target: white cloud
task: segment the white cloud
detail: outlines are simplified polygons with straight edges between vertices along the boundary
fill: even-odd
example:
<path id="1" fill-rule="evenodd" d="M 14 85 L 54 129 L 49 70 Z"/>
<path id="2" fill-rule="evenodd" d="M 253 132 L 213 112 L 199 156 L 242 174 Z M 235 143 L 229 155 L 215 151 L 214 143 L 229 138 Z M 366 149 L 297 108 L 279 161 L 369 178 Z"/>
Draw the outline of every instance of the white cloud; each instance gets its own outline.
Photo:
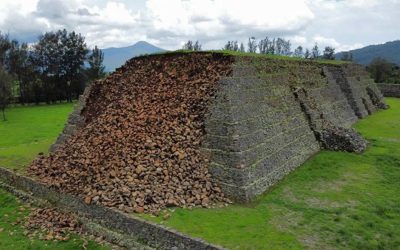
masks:
<path id="1" fill-rule="evenodd" d="M 10 34 L 28 33 L 24 26 L 29 27 L 25 23 L 32 23 L 36 24 L 33 32 L 44 31 L 62 28 L 73 29 L 84 34 L 89 44 L 97 44 L 101 46 L 119 46 L 131 44 L 137 39 L 146 39 L 165 47 L 173 49 L 178 47 L 181 42 L 188 39 L 198 40 L 202 41 L 207 49 L 207 43 L 215 44 L 215 40 L 244 39 L 252 35 L 263 36 L 269 33 L 284 35 L 294 34 L 305 27 L 313 18 L 313 14 L 304 1 L 296 1 L 282 0 L 278 2 L 269 0 L 265 1 L 253 0 L 244 1 L 236 0 L 229 1 L 225 0 L 147 0 L 145 9 L 137 10 L 129 9 L 125 3 L 121 2 L 111 1 L 105 4 L 89 4 L 84 0 L 63 1 L 59 0 L 40 0 L 31 2 L 25 10 L 20 12 L 17 8 L 13 14 L 21 15 L 19 19 L 14 21 L 13 15 L 5 15 L 1 24 L 0 28 L 6 26 L 12 29 Z M 14 4 L 10 0 L 5 6 L 20 6 L 24 1 L 17 0 Z"/>
<path id="2" fill-rule="evenodd" d="M 293 47 L 299 45 L 310 48 L 316 41 L 322 46 L 334 46 L 338 51 L 361 46 L 365 44 L 378 43 L 399 38 L 397 24 L 400 18 L 400 0 L 379 1 L 375 0 L 258 0 L 144 0 L 137 1 L 117 0 L 1 0 L 0 9 L 0 29 L 17 38 L 33 42 L 38 35 L 46 31 L 64 28 L 82 33 L 86 38 L 88 44 L 103 47 L 130 45 L 140 40 L 145 40 L 168 49 L 179 49 L 182 42 L 189 39 L 201 41 L 205 49 L 220 48 L 228 40 L 237 40 L 245 42 L 250 35 L 258 38 L 278 36 L 286 37 L 292 41 Z"/>
<path id="3" fill-rule="evenodd" d="M 253 35 L 258 36 L 264 36 L 270 33 L 280 33 L 282 36 L 287 34 L 296 33 L 309 23 L 313 18 L 313 14 L 306 5 L 304 1 L 290 1 L 286 0 L 276 1 L 262 1 L 250 0 L 246 1 L 232 0 L 196 0 L 188 1 L 172 0 L 168 1 L 160 0 L 147 0 L 147 7 L 151 17 L 154 21 L 153 24 L 156 36 L 160 33 L 166 33 L 170 37 L 198 38 L 207 44 L 209 40 L 221 39 L 223 37 L 226 39 L 242 39 Z"/>

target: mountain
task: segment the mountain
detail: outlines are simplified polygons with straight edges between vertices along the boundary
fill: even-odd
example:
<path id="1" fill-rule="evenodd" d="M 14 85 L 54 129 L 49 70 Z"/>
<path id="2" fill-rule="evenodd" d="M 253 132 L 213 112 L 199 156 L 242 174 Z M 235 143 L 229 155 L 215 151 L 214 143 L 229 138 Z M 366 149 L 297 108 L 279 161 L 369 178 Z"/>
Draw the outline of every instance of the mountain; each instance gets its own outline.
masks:
<path id="1" fill-rule="evenodd" d="M 108 72 L 114 71 L 117 68 L 121 66 L 129 59 L 133 57 L 145 54 L 151 54 L 166 51 L 162 49 L 144 41 L 140 41 L 135 44 L 131 46 L 118 48 L 111 48 L 101 49 L 104 53 L 104 60 L 105 70 Z"/>
<path id="2" fill-rule="evenodd" d="M 400 64 L 400 39 L 395 41 L 387 42 L 383 44 L 366 46 L 362 48 L 349 51 L 352 53 L 354 61 L 360 64 L 368 65 L 374 58 L 380 57 L 397 64 Z M 336 59 L 340 59 L 342 55 L 342 52 L 336 54 Z"/>

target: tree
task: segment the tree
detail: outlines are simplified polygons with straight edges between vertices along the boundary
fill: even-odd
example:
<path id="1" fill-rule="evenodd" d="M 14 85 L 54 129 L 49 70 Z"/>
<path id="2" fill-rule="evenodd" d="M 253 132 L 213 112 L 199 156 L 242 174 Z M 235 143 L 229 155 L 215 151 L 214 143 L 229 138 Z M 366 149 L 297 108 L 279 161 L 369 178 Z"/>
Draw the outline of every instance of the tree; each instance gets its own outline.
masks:
<path id="1" fill-rule="evenodd" d="M 199 42 L 199 41 L 194 42 L 190 40 L 182 46 L 184 50 L 199 51 L 202 49 L 202 45 Z"/>
<path id="2" fill-rule="evenodd" d="M 8 35 L 5 35 L 0 32 L 0 66 L 4 66 L 5 65 L 6 57 L 7 52 L 11 46 L 11 44 Z"/>
<path id="3" fill-rule="evenodd" d="M 39 41 L 34 47 L 32 55 L 33 61 L 37 69 L 40 74 L 43 85 L 44 94 L 47 102 L 52 102 L 64 100 L 72 101 L 72 97 L 77 97 L 84 89 L 84 83 L 82 80 L 84 62 L 88 51 L 84 39 L 81 35 L 74 32 L 68 33 L 65 29 L 54 32 L 48 32 L 39 37 Z"/>
<path id="4" fill-rule="evenodd" d="M 307 48 L 304 54 L 304 58 L 307 59 L 309 59 L 311 55 L 309 49 Z"/>
<path id="5" fill-rule="evenodd" d="M 269 54 L 274 55 L 276 52 L 276 38 L 273 38 L 272 41 L 269 42 L 267 50 L 267 54 Z"/>
<path id="6" fill-rule="evenodd" d="M 245 47 L 243 43 L 240 44 L 240 49 L 239 49 L 241 53 L 242 51 L 244 54 L 245 51 Z"/>
<path id="7" fill-rule="evenodd" d="M 104 54 L 96 45 L 88 57 L 88 61 L 89 67 L 87 70 L 87 76 L 89 81 L 91 81 L 99 79 L 104 77 L 105 75 L 105 66 L 103 65 L 104 55 Z"/>
<path id="8" fill-rule="evenodd" d="M 224 46 L 223 50 L 224 49 L 225 50 L 235 51 L 239 51 L 239 48 L 238 41 L 228 41 Z"/>
<path id="9" fill-rule="evenodd" d="M 196 51 L 201 51 L 202 50 L 202 46 L 199 41 L 196 41 L 193 46 L 193 50 Z"/>
<path id="10" fill-rule="evenodd" d="M 187 50 L 193 50 L 193 42 L 191 40 L 187 40 L 189 41 L 187 42 L 183 45 L 182 49 Z"/>
<path id="11" fill-rule="evenodd" d="M 265 39 L 261 39 L 258 44 L 259 53 L 261 54 L 265 54 L 267 53 L 268 43 L 269 40 L 267 36 Z"/>
<path id="12" fill-rule="evenodd" d="M 342 52 L 341 60 L 344 61 L 353 61 L 353 56 L 351 52 Z"/>
<path id="13" fill-rule="evenodd" d="M 272 41 L 267 35 L 264 39 L 260 40 L 259 44 L 258 45 L 260 54 L 274 54 L 275 52 L 275 45 L 276 41 L 274 37 Z"/>
<path id="14" fill-rule="evenodd" d="M 251 37 L 250 39 L 249 37 L 248 44 L 248 52 L 252 53 L 256 53 L 257 49 L 257 43 L 255 37 Z"/>
<path id="15" fill-rule="evenodd" d="M 276 41 L 276 54 L 280 55 L 284 54 L 281 52 L 283 52 L 284 40 L 281 38 L 277 38 Z"/>
<path id="16" fill-rule="evenodd" d="M 223 50 L 233 50 L 231 49 L 232 47 L 231 41 L 229 41 L 224 45 Z"/>
<path id="17" fill-rule="evenodd" d="M 13 81 L 12 77 L 8 74 L 6 72 L 1 66 L 0 69 L 0 108 L 2 112 L 3 120 L 6 121 L 5 110 L 12 98 L 12 81 Z"/>
<path id="18" fill-rule="evenodd" d="M 282 55 L 290 56 L 292 54 L 291 49 L 291 44 L 290 40 L 286 40 L 282 39 L 283 40 Z"/>
<path id="19" fill-rule="evenodd" d="M 72 102 L 73 97 L 78 98 L 79 93 L 83 92 L 84 88 L 84 76 L 83 78 L 84 71 L 83 69 L 84 63 L 87 57 L 88 51 L 84 38 L 79 34 L 78 34 L 73 31 L 69 33 L 64 29 L 59 33 L 61 44 L 63 45 L 61 67 L 61 74 L 62 84 L 65 89 L 65 92 L 67 101 Z"/>
<path id="20" fill-rule="evenodd" d="M 294 52 L 294 56 L 297 57 L 303 57 L 304 53 L 303 52 L 303 48 L 302 46 L 298 46 L 295 50 Z"/>
<path id="21" fill-rule="evenodd" d="M 325 48 L 323 52 L 323 59 L 330 60 L 335 60 L 335 48 L 328 46 L 326 47 Z"/>
<path id="22" fill-rule="evenodd" d="M 6 66 L 8 73 L 12 75 L 16 80 L 17 88 L 19 92 L 19 102 L 23 104 L 30 101 L 31 91 L 31 83 L 37 76 L 33 74 L 34 70 L 33 66 L 30 60 L 29 55 L 28 44 L 24 43 L 20 45 L 18 41 L 13 40 L 9 49 L 7 53 L 6 62 Z"/>
<path id="23" fill-rule="evenodd" d="M 393 71 L 396 65 L 382 58 L 375 58 L 367 67 L 367 69 L 370 73 L 375 82 L 380 83 L 387 82 L 391 82 L 391 79 L 394 72 Z"/>
<path id="24" fill-rule="evenodd" d="M 311 58 L 315 59 L 319 58 L 320 53 L 319 48 L 317 43 L 315 43 L 314 47 L 312 49 L 311 54 Z"/>

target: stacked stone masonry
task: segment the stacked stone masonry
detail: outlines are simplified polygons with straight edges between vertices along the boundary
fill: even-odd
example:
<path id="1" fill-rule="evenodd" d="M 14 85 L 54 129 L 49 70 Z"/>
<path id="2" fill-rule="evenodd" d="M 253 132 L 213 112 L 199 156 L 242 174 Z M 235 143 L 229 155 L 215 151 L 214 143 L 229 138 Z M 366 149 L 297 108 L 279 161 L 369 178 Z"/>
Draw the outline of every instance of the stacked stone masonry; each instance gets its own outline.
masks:
<path id="1" fill-rule="evenodd" d="M 367 145 L 360 136 L 350 128 L 355 122 L 380 108 L 386 107 L 381 94 L 374 83 L 360 65 L 349 65 L 336 66 L 300 61 L 287 62 L 289 61 L 253 58 L 244 60 L 237 59 L 231 76 L 221 80 L 218 92 L 213 101 L 206 124 L 206 136 L 203 143 L 204 151 L 210 155 L 211 161 L 209 168 L 214 178 L 218 179 L 223 191 L 236 201 L 247 202 L 262 193 L 317 152 L 324 146 L 319 135 L 336 135 L 328 141 L 347 137 L 347 133 L 358 140 L 356 145 L 361 145 L 361 151 Z M 303 93 L 303 101 L 295 94 L 299 91 Z M 330 149 L 336 147 L 324 147 Z M 326 130 L 327 125 L 330 129 Z"/>
<path id="2" fill-rule="evenodd" d="M 380 90 L 385 97 L 400 97 L 400 84 L 392 84 L 382 83 L 378 83 L 377 85 Z"/>

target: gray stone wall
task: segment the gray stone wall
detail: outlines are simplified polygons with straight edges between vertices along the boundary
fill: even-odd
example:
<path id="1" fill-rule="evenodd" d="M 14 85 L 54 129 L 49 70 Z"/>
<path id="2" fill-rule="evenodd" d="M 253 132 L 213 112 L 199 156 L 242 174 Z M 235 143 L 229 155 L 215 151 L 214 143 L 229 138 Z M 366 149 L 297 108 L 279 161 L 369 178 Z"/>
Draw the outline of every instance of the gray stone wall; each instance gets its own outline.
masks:
<path id="1" fill-rule="evenodd" d="M 388 97 L 400 97 L 400 84 L 394 84 L 380 83 L 375 84 L 377 85 L 383 95 L 383 96 Z"/>
<path id="2" fill-rule="evenodd" d="M 323 140 L 319 138 L 328 123 L 330 129 L 337 127 L 349 128 L 360 118 L 364 117 L 384 104 L 382 96 L 373 82 L 362 68 L 355 65 L 333 66 L 307 62 L 295 62 L 263 60 L 255 59 L 256 61 L 244 61 L 238 60 L 233 67 L 232 76 L 224 78 L 220 82 L 218 91 L 210 107 L 206 123 L 206 135 L 203 142 L 204 152 L 208 154 L 211 160 L 209 170 L 218 181 L 224 192 L 233 199 L 240 202 L 247 202 L 263 192 L 305 161 L 311 156 L 320 150 Z M 308 107 L 309 112 L 305 112 L 304 108 L 295 93 L 299 88 L 303 91 Z M 376 100 L 372 101 L 368 90 L 373 93 Z M 347 129 L 339 131 L 351 131 Z"/>

